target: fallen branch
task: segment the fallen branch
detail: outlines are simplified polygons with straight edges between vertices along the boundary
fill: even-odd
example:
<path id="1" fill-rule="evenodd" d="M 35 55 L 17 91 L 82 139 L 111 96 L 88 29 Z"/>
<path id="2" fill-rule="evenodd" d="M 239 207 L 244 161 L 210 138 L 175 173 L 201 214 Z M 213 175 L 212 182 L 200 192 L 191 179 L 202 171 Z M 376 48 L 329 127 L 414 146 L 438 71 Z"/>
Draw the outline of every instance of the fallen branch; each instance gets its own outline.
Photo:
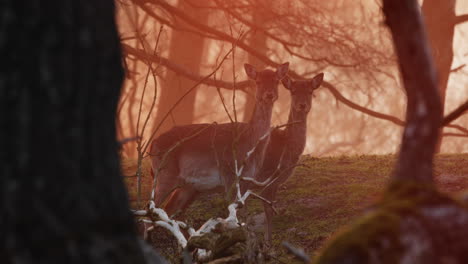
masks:
<path id="1" fill-rule="evenodd" d="M 187 244 L 187 240 L 181 231 L 180 228 L 186 229 L 188 225 L 183 222 L 170 219 L 166 212 L 160 208 L 156 208 L 154 201 L 150 201 L 148 206 L 148 210 L 143 210 L 133 211 L 134 216 L 147 216 L 151 218 L 151 222 L 155 225 L 165 228 L 171 232 L 177 240 L 179 245 L 183 248 L 185 248 Z M 189 229 L 189 233 L 192 232 L 192 229 Z"/>
<path id="2" fill-rule="evenodd" d="M 241 193 L 239 181 L 246 162 L 256 150 L 261 141 L 266 139 L 274 128 L 270 128 L 268 132 L 261 137 L 247 154 L 242 164 L 238 169 L 236 166 L 236 175 L 238 179 L 236 184 L 237 192 L 235 201 L 228 206 L 229 215 L 225 218 L 208 219 L 196 232 L 193 228 L 189 228 L 184 222 L 172 220 L 162 208 L 156 208 L 154 201 L 154 187 L 152 193 L 152 199 L 149 203 L 148 210 L 143 210 L 133 211 L 134 216 L 151 218 L 141 220 L 141 221 L 165 228 L 171 232 L 177 240 L 178 244 L 183 248 L 186 248 L 190 242 L 190 247 L 195 247 L 202 250 L 197 250 L 197 259 L 205 261 L 216 255 L 215 245 L 217 249 L 220 249 L 219 244 L 225 243 L 223 247 L 229 247 L 238 242 L 246 239 L 243 231 L 235 231 L 246 224 L 239 221 L 237 217 L 237 210 L 243 207 L 246 201 L 251 195 L 259 199 L 272 205 L 272 202 L 249 190 L 242 194 Z M 185 138 L 173 145 L 169 151 L 164 154 L 163 160 L 165 160 L 168 154 L 188 139 L 192 138 L 211 126 L 206 126 L 198 131 L 198 133 Z M 224 235 L 227 231 L 236 235 L 226 240 Z M 189 238 L 187 239 L 182 232 L 181 229 L 188 229 Z M 151 227 L 145 230 L 145 232 L 151 230 Z M 155 175 L 155 180 L 158 178 Z"/>

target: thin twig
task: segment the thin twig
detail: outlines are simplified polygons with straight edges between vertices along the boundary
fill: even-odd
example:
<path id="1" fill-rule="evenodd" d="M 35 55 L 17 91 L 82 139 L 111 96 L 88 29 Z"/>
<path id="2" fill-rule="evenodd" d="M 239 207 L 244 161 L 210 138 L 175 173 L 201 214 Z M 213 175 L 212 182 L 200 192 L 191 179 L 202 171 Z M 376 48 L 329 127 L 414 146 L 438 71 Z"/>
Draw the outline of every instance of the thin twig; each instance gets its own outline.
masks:
<path id="1" fill-rule="evenodd" d="M 145 130 L 148 122 L 153 110 L 155 107 L 157 96 L 157 83 L 155 71 L 156 69 L 154 71 L 150 63 L 149 66 L 152 72 L 154 80 L 154 86 L 155 84 L 154 91 L 154 95 L 152 99 L 152 104 L 151 104 L 149 112 L 143 125 L 142 132 L 142 137 L 143 135 Z M 156 53 L 157 48 L 159 43 L 161 34 L 163 31 L 163 26 L 161 26 L 157 37 L 154 53 Z M 151 141 L 149 140 L 148 139 L 147 144 L 150 144 Z M 160 65 L 158 62 L 158 66 Z"/>
<path id="2" fill-rule="evenodd" d="M 149 141 L 153 141 L 152 140 L 163 123 L 172 112 L 180 103 L 183 99 L 204 81 L 204 80 L 209 78 L 215 74 L 217 70 L 221 67 L 223 63 L 228 57 L 231 54 L 232 50 L 231 48 L 226 54 L 221 61 L 210 74 L 207 75 L 185 92 L 167 112 L 160 121 L 156 128 L 153 132 L 149 138 Z M 143 149 L 143 152 L 146 152 L 147 148 L 149 144 Z"/>
<path id="3" fill-rule="evenodd" d="M 148 60 L 148 70 L 146 74 L 145 79 L 143 90 L 141 96 L 138 114 L 136 128 L 137 134 L 139 138 L 137 141 L 137 150 L 138 156 L 136 176 L 137 176 L 137 202 L 139 206 L 141 197 L 141 188 L 142 166 L 143 154 L 142 149 L 142 145 L 145 145 L 142 141 L 144 134 L 145 129 L 154 107 L 157 97 L 157 83 L 156 74 L 153 69 L 152 62 Z M 154 81 L 154 85 L 155 89 L 151 107 L 147 115 L 145 120 L 140 134 L 139 132 L 143 101 L 145 94 L 148 82 L 150 71 Z M 153 51 L 153 55 L 157 54 L 157 49 L 162 31 L 163 31 L 163 27 L 161 26 Z M 137 33 L 136 33 L 144 49 L 144 39 L 140 35 L 138 30 L 135 24 L 134 25 Z"/>
<path id="4" fill-rule="evenodd" d="M 249 194 L 253 196 L 253 197 L 257 198 L 271 206 L 272 210 L 276 213 L 274 214 L 278 214 L 278 213 L 275 207 L 274 206 L 274 202 L 267 199 L 260 195 L 253 192 L 252 192 Z"/>
<path id="5" fill-rule="evenodd" d="M 216 90 L 217 88 L 218 95 L 220 99 L 224 109 L 231 123 L 235 122 L 234 121 L 230 114 L 228 109 L 225 103 L 225 100 L 223 95 L 222 94 L 218 85 L 216 85 Z M 214 75 L 214 79 L 216 80 L 216 75 Z"/>
<path id="6" fill-rule="evenodd" d="M 121 147 L 125 144 L 129 142 L 135 141 L 140 139 L 140 137 L 138 136 L 134 137 L 132 137 L 124 138 L 118 141 L 119 146 Z"/>

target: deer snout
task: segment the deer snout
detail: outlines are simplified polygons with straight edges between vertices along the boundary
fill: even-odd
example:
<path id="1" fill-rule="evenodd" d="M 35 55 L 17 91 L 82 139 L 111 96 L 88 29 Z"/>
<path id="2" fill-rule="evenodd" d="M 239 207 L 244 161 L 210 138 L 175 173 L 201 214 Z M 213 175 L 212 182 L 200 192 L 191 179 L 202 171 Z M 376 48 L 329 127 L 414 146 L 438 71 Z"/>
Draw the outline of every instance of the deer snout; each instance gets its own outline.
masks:
<path id="1" fill-rule="evenodd" d="M 300 108 L 298 109 L 302 111 L 306 110 L 307 105 L 305 103 L 301 103 L 302 104 L 299 104 L 298 108 Z"/>
<path id="2" fill-rule="evenodd" d="M 268 101 L 273 101 L 275 99 L 275 95 L 272 93 L 266 93 L 265 95 L 265 99 L 270 100 Z"/>

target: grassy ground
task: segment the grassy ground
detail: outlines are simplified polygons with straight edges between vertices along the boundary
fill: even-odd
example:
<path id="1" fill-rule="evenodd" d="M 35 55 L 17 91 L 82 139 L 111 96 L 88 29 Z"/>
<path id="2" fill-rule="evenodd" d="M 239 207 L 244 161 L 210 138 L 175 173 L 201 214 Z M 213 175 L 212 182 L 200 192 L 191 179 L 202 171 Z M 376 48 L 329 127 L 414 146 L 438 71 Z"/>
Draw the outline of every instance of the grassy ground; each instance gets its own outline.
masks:
<path id="1" fill-rule="evenodd" d="M 281 213 L 274 218 L 273 251 L 276 258 L 273 262 L 280 262 L 291 263 L 291 256 L 287 255 L 280 244 L 284 240 L 302 248 L 312 257 L 328 238 L 342 226 L 351 222 L 374 203 L 381 195 L 390 176 L 395 159 L 394 155 L 367 155 L 365 156 L 346 156 L 320 159 L 304 156 L 302 162 L 307 167 L 298 167 L 293 175 L 279 191 L 276 205 Z M 435 181 L 441 191 L 455 195 L 458 195 L 468 188 L 468 154 L 438 155 L 435 162 Z M 180 217 L 195 227 L 199 227 L 207 218 L 218 216 L 224 216 L 228 213 L 221 194 L 202 197 L 190 207 L 188 211 Z M 262 226 L 262 205 L 254 200 L 248 203 L 248 217 L 255 222 L 260 230 Z M 145 171 L 143 184 L 144 196 L 148 197 L 151 182 L 149 175 L 149 162 L 144 162 Z M 135 161 L 126 159 L 123 163 L 123 170 L 125 175 L 129 175 L 135 171 Z M 135 199 L 135 178 L 126 178 L 131 200 Z"/>

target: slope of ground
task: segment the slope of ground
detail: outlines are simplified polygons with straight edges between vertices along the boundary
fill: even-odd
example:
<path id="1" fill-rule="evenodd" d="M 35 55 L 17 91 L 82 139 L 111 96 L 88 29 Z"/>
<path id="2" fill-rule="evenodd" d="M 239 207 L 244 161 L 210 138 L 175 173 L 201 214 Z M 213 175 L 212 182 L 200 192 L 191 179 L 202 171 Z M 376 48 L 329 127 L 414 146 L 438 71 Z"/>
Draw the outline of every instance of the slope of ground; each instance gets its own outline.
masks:
<path id="1" fill-rule="evenodd" d="M 377 200 L 382 193 L 390 176 L 395 159 L 394 155 L 368 155 L 364 156 L 345 156 L 329 158 L 315 158 L 308 156 L 303 156 L 301 164 L 305 165 L 297 168 L 293 176 L 281 187 L 277 197 L 276 207 L 280 213 L 274 219 L 273 247 L 272 254 L 274 256 L 273 263 L 291 263 L 292 257 L 286 254 L 281 245 L 281 241 L 287 241 L 305 250 L 309 255 L 313 256 L 325 241 L 342 226 L 350 223 Z M 468 154 L 445 154 L 436 156 L 435 167 L 435 181 L 441 191 L 455 195 L 461 195 L 468 187 Z M 183 214 L 177 218 L 186 220 L 193 227 L 198 227 L 210 217 L 226 216 L 227 210 L 223 195 L 203 195 Z M 262 229 L 264 217 L 262 206 L 259 201 L 253 200 L 248 203 L 246 214 L 260 233 Z M 148 162 L 144 162 L 143 195 L 148 198 L 151 187 Z M 124 175 L 133 175 L 136 168 L 135 161 L 125 160 L 122 164 Z M 135 201 L 136 179 L 128 176 L 126 180 L 131 200 Z"/>

